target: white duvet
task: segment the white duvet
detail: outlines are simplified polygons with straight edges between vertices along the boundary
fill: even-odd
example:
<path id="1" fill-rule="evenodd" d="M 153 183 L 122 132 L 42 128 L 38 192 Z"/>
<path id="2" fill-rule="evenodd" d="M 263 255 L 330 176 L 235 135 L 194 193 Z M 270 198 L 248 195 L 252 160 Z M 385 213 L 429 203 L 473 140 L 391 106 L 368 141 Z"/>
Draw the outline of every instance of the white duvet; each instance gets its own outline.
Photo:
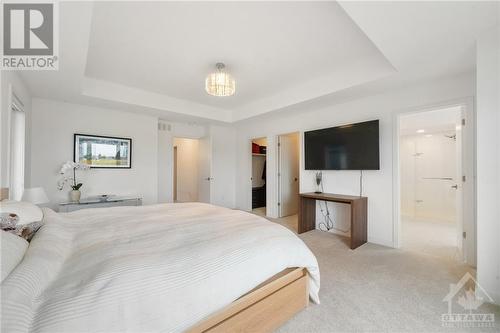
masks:
<path id="1" fill-rule="evenodd" d="M 184 330 L 232 302 L 268 278 L 288 267 L 306 267 L 310 274 L 310 298 L 318 303 L 319 271 L 316 259 L 304 243 L 290 231 L 279 225 L 245 212 L 196 203 L 186 203 L 135 207 L 121 207 L 83 210 L 67 214 L 58 214 L 48 209 L 44 209 L 45 224 L 32 241 L 23 261 L 2 284 L 2 332 L 160 332 L 175 332 Z"/>

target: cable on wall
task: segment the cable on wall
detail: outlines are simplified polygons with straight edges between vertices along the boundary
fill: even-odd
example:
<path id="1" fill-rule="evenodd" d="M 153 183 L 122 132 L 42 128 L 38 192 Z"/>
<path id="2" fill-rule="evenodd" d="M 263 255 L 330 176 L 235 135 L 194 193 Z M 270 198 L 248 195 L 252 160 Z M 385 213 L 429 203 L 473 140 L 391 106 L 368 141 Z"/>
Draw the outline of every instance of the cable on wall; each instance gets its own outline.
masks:
<path id="1" fill-rule="evenodd" d="M 350 227 L 346 230 L 336 227 L 335 226 L 335 222 L 332 220 L 329 208 L 328 207 L 328 202 L 326 201 L 318 201 L 318 204 L 321 212 L 323 216 L 324 222 L 320 222 L 319 224 L 319 228 L 321 231 L 325 231 L 327 232 L 333 229 L 341 232 L 346 233 L 350 231 Z M 321 191 L 324 192 L 323 183 L 322 181 L 321 184 Z M 323 209 L 321 203 L 324 203 L 325 208 Z"/>
<path id="2" fill-rule="evenodd" d="M 333 222 L 330 216 L 328 209 L 327 203 L 326 201 L 318 201 L 318 204 L 321 212 L 323 216 L 324 222 L 320 222 L 319 225 L 319 229 L 323 231 L 328 231 L 332 229 L 333 227 Z M 326 214 L 321 205 L 322 202 L 325 204 L 325 207 L 327 211 Z"/>
<path id="3" fill-rule="evenodd" d="M 363 193 L 363 170 L 360 170 L 360 194 L 359 196 L 361 197 Z"/>
<path id="4" fill-rule="evenodd" d="M 330 210 L 329 210 L 327 201 L 318 201 L 318 203 L 319 207 L 324 219 L 324 222 L 320 222 L 319 225 L 320 230 L 325 231 L 329 231 L 333 229 L 344 233 L 348 233 L 350 230 L 350 228 L 346 229 L 342 229 L 335 226 L 335 223 L 331 216 Z M 320 203 L 324 203 L 325 208 L 323 210 L 322 204 Z"/>

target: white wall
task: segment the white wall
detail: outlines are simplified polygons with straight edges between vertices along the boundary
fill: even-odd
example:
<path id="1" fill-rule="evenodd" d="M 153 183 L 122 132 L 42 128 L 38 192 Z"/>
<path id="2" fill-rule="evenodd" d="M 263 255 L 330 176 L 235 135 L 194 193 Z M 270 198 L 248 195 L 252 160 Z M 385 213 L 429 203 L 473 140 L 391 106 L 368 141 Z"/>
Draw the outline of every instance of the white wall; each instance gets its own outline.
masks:
<path id="1" fill-rule="evenodd" d="M 0 124 L 0 187 L 8 187 L 9 185 L 10 137 L 10 126 L 11 120 L 10 116 L 11 110 L 11 91 L 21 100 L 24 105 L 25 118 L 26 122 L 25 127 L 25 187 L 30 187 L 30 169 L 31 147 L 30 143 L 31 127 L 31 94 L 15 71 L 2 71 L 0 73 L 0 88 L 1 92 L 0 101 Z"/>
<path id="2" fill-rule="evenodd" d="M 141 196 L 145 204 L 156 203 L 158 194 L 157 161 L 158 138 L 157 117 L 146 116 L 125 112 L 41 99 L 33 99 L 32 110 L 32 131 L 31 174 L 32 186 L 40 186 L 44 188 L 48 195 L 53 208 L 58 202 L 68 200 L 69 187 L 59 192 L 56 185 L 60 176 L 58 172 L 63 162 L 73 160 L 73 134 L 77 133 L 132 138 L 132 169 L 92 169 L 86 172 L 80 172 L 77 176 L 79 181 L 83 182 L 82 190 L 82 196 L 102 194 L 133 195 Z"/>
<path id="3" fill-rule="evenodd" d="M 237 207 L 246 210 L 251 210 L 251 158 L 249 143 L 250 138 L 267 136 L 268 140 L 268 171 L 267 177 L 268 191 L 267 195 L 269 216 L 274 217 L 276 204 L 275 181 L 274 173 L 269 170 L 275 170 L 276 151 L 275 146 L 276 135 L 293 132 L 309 130 L 374 119 L 380 119 L 380 147 L 381 171 L 364 171 L 364 195 L 368 196 L 368 241 L 389 246 L 394 246 L 393 223 L 393 132 L 395 113 L 407 111 L 416 107 L 427 106 L 474 95 L 474 79 L 471 73 L 459 76 L 428 82 L 395 90 L 388 93 L 371 96 L 361 99 L 340 104 L 331 105 L 305 106 L 288 113 L 286 118 L 279 114 L 256 118 L 237 123 L 237 167 L 238 171 L 236 195 Z M 359 195 L 359 171 L 325 171 L 324 176 L 324 190 L 328 192 Z M 303 147 L 301 147 L 301 159 L 300 192 L 314 191 L 314 172 L 304 170 L 303 155 Z M 345 216 L 338 216 L 339 221 L 345 220 Z"/>
<path id="4" fill-rule="evenodd" d="M 500 140 L 499 136 L 500 118 L 500 26 L 484 34 L 477 42 L 477 154 L 476 166 L 477 174 L 477 274 L 478 282 L 499 305 L 500 303 L 500 205 Z"/>
<path id="5" fill-rule="evenodd" d="M 177 202 L 194 202 L 198 200 L 198 139 L 174 138 L 173 143 L 175 149 L 176 146 L 177 154 Z"/>

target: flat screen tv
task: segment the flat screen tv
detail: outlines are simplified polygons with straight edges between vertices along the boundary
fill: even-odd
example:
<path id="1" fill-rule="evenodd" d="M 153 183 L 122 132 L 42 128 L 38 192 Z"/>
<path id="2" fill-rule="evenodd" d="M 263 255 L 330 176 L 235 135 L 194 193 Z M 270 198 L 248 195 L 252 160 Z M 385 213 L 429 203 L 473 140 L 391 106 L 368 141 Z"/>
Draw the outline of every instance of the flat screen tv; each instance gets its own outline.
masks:
<path id="1" fill-rule="evenodd" d="M 379 120 L 369 121 L 341 126 L 305 132 L 304 136 L 305 156 L 305 170 L 380 170 L 379 151 Z"/>

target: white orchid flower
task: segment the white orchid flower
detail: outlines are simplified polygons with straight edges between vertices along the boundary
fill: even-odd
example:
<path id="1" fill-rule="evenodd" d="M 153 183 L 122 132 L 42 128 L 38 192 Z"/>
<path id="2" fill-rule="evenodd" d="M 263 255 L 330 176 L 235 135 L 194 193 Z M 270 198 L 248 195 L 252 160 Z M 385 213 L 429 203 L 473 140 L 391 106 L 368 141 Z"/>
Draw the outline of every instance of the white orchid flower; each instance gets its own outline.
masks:
<path id="1" fill-rule="evenodd" d="M 67 162 L 63 164 L 60 170 L 60 174 L 63 174 L 72 169 L 73 169 L 74 163 L 75 162 L 68 161 Z"/>
<path id="2" fill-rule="evenodd" d="M 67 183 L 71 183 L 71 187 L 75 190 L 77 190 L 83 185 L 77 182 L 76 177 L 76 170 L 81 170 L 85 171 L 90 169 L 90 166 L 84 163 L 79 163 L 71 161 L 66 161 L 62 166 L 59 172 L 62 175 L 69 171 L 72 171 L 73 177 L 62 177 L 57 183 L 58 190 L 62 190 Z"/>

